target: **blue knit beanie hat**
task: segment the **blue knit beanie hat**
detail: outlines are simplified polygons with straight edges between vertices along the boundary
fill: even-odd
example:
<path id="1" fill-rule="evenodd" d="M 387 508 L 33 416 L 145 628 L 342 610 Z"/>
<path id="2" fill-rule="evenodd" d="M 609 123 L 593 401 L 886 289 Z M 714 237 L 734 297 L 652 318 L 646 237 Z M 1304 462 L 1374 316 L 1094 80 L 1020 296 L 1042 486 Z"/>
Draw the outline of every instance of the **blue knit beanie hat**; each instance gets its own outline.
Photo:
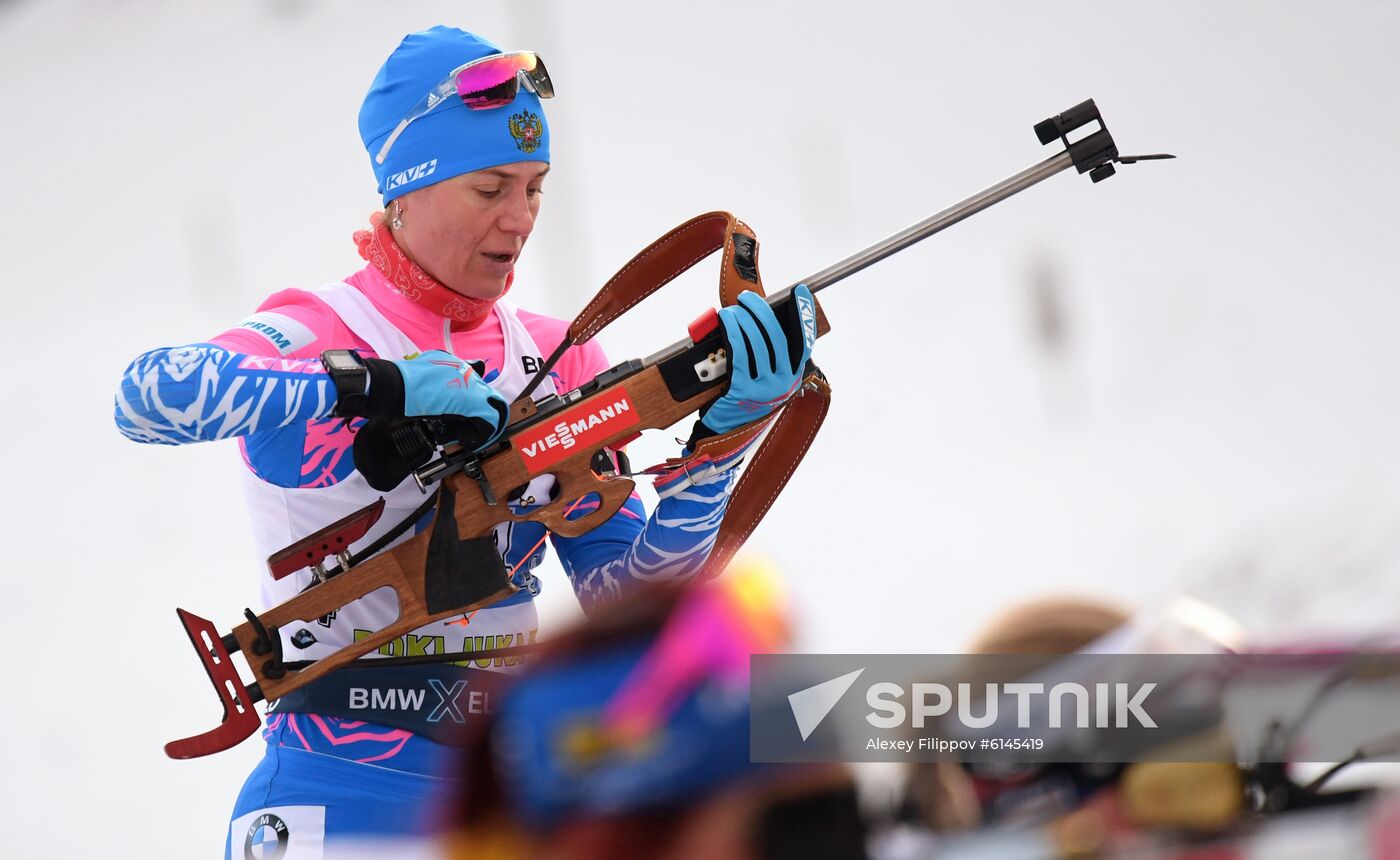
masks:
<path id="1" fill-rule="evenodd" d="M 548 128 L 538 96 L 522 86 L 512 105 L 486 110 L 469 110 L 458 98 L 451 98 L 409 124 L 392 146 L 382 165 L 374 161 L 385 140 L 414 107 L 456 68 L 475 59 L 502 52 L 500 48 L 477 35 L 454 28 L 437 26 L 406 36 L 381 67 L 364 99 L 359 116 L 359 128 L 385 205 L 405 193 L 462 174 L 494 166 L 525 161 L 550 162 Z"/>

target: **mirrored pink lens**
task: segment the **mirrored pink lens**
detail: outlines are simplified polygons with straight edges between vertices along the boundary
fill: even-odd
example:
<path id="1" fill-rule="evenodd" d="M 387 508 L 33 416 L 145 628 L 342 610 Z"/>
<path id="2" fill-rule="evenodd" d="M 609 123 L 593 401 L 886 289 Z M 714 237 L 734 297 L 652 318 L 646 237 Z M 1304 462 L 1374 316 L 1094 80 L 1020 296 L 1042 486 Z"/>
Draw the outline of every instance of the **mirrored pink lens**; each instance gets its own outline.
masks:
<path id="1" fill-rule="evenodd" d="M 485 58 L 466 67 L 457 73 L 456 84 L 458 93 L 469 108 L 478 109 L 496 107 L 508 104 L 515 98 L 518 90 L 518 73 L 522 71 L 531 72 L 537 63 L 534 53 L 522 52 Z"/>

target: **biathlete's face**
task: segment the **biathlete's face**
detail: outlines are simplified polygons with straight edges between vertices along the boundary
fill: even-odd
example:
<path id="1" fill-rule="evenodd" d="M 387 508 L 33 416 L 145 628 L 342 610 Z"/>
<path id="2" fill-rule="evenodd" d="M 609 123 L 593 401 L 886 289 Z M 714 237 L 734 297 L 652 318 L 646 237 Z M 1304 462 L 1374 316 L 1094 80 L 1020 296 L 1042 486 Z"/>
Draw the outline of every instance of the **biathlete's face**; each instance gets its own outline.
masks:
<path id="1" fill-rule="evenodd" d="M 456 292 L 474 298 L 490 300 L 501 296 L 539 213 L 544 178 L 550 166 L 542 162 L 519 162 L 468 173 L 407 193 L 398 199 L 403 227 L 393 231 L 396 242 L 406 254 L 436 280 Z"/>

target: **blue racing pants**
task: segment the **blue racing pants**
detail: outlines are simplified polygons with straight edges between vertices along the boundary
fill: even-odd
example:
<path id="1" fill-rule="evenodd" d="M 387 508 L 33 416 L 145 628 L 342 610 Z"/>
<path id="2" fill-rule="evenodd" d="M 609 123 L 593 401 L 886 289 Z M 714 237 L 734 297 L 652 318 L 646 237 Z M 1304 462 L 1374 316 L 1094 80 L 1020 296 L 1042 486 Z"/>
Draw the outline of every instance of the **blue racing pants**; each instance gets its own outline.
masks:
<path id="1" fill-rule="evenodd" d="M 372 844 L 381 846 L 376 855 L 391 849 L 395 857 L 415 855 L 415 845 L 427 856 L 446 820 L 446 806 L 456 794 L 459 781 L 397 770 L 268 743 L 264 757 L 247 779 L 235 804 L 224 856 L 228 860 L 315 860 L 358 854 Z"/>

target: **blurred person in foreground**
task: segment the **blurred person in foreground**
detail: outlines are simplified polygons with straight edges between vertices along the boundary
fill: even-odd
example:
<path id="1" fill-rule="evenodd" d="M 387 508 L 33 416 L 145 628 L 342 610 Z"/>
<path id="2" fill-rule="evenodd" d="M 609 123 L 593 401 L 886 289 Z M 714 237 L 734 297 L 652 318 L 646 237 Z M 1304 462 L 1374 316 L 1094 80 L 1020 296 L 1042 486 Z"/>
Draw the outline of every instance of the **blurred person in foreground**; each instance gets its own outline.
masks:
<path id="1" fill-rule="evenodd" d="M 467 777 L 450 854 L 452 858 L 591 860 L 638 857 L 660 860 L 854 860 L 865 857 L 865 834 L 850 773 L 840 765 L 763 765 L 749 763 L 749 655 L 778 648 L 786 642 L 786 626 L 772 576 L 751 564 L 738 566 L 713 585 L 661 590 L 595 615 L 589 622 L 549 642 L 504 695 L 491 722 L 481 725 L 466 752 Z"/>
<path id="2" fill-rule="evenodd" d="M 168 445 L 237 438 L 245 466 L 244 483 L 258 555 L 267 555 L 384 497 L 384 516 L 353 549 L 363 548 L 420 508 L 424 500 L 416 483 L 365 442 L 375 425 L 425 415 L 446 419 L 469 450 L 487 446 L 505 429 L 509 405 L 564 339 L 568 323 L 526 311 L 505 298 L 540 210 L 552 143 L 541 99 L 553 97 L 554 85 L 540 58 L 528 50 L 506 53 L 477 35 L 441 26 L 406 36 L 379 69 L 359 112 L 359 130 L 384 206 L 352 240 L 365 266 L 339 282 L 272 293 L 248 318 L 201 342 L 145 351 L 124 372 L 114 403 L 117 429 L 137 442 Z M 408 837 L 423 833 L 444 789 L 450 720 L 436 719 L 425 670 L 478 690 L 482 672 L 511 672 L 520 659 L 497 657 L 462 667 L 346 668 L 283 697 L 265 724 L 266 753 L 236 800 L 225 855 L 310 859 L 341 838 Z M 613 517 L 585 535 L 551 541 L 584 609 L 625 596 L 642 584 L 686 580 L 703 564 L 722 520 L 746 445 L 662 472 L 654 482 L 660 501 L 650 517 L 635 494 Z M 795 390 L 810 350 L 799 337 L 789 344 L 768 304 L 749 292 L 719 314 L 725 336 L 751 343 L 769 359 L 735 363 L 725 393 L 701 414 L 687 447 L 765 417 Z M 471 615 L 432 623 L 380 649 L 380 654 L 443 654 L 510 647 L 535 641 L 537 629 L 535 568 L 545 556 L 546 528 L 534 521 L 498 525 L 493 537 L 517 592 Z M 399 613 L 394 596 L 386 592 L 371 594 L 302 627 L 284 626 L 281 652 L 296 660 L 317 660 L 392 622 Z M 536 398 L 573 391 L 610 366 L 593 341 L 568 350 L 536 392 Z M 309 570 L 275 581 L 265 569 L 260 578 L 262 605 L 277 605 L 314 584 Z M 509 500 L 517 514 L 552 500 L 555 478 L 541 475 Z M 486 699 L 458 697 L 466 722 L 490 706 Z M 363 692 L 399 692 L 386 707 L 365 704 Z M 199 488 L 185 488 L 180 497 L 197 513 Z M 584 516 L 599 503 L 582 499 L 570 516 Z M 419 532 L 433 520 L 429 510 L 416 523 Z"/>
<path id="3" fill-rule="evenodd" d="M 1133 827 L 1170 828 L 1197 834 L 1218 832 L 1236 823 L 1243 812 L 1244 791 L 1240 772 L 1234 764 L 1219 762 L 1058 763 L 1025 765 L 1019 768 L 1001 763 L 918 762 L 907 768 L 902 818 L 943 835 L 964 832 L 979 827 L 1008 828 L 1023 835 L 1018 851 L 1035 842 L 1037 852 L 1022 856 L 1096 856 L 1110 842 L 1111 832 Z M 1108 637 L 1122 634 L 1131 648 L 1133 615 L 1117 606 L 1089 598 L 1051 597 L 1015 605 L 990 620 L 970 643 L 970 655 L 1041 655 L 1047 668 L 1059 658 L 1107 642 Z M 901 848 L 881 854 L 889 858 L 912 856 Z"/>

